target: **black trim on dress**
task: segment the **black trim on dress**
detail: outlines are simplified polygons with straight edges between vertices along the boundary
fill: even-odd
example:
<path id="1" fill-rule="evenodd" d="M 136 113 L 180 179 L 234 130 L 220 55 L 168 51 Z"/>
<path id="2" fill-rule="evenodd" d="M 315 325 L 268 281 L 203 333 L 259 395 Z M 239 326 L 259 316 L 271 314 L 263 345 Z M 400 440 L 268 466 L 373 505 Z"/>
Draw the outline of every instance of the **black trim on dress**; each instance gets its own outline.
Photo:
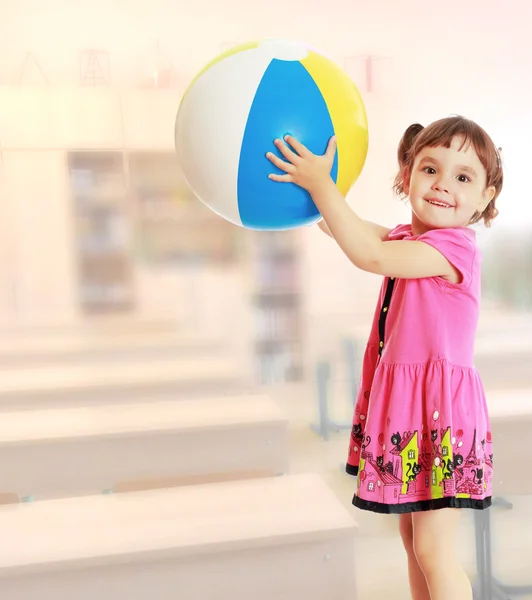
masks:
<path id="1" fill-rule="evenodd" d="M 489 508 L 492 503 L 492 497 L 490 496 L 483 499 L 478 499 L 450 497 L 397 504 L 390 505 L 381 503 L 364 500 L 355 495 L 352 502 L 354 506 L 360 509 L 382 514 L 401 514 L 435 510 L 447 508 L 483 510 Z"/>
<path id="2" fill-rule="evenodd" d="M 383 350 L 385 338 L 385 326 L 387 315 L 388 317 L 390 303 L 395 283 L 395 278 L 389 278 L 386 289 L 385 295 L 381 309 L 378 325 L 379 335 L 379 348 L 378 352 L 379 356 L 381 355 Z"/>

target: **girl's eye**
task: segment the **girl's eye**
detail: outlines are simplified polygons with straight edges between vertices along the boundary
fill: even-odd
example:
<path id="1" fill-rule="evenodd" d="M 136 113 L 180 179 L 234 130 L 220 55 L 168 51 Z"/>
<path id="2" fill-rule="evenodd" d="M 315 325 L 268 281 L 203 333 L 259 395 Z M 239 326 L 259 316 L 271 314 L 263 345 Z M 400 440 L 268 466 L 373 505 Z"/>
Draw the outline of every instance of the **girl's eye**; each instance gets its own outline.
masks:
<path id="1" fill-rule="evenodd" d="M 423 170 L 425 173 L 430 174 L 432 175 L 436 173 L 435 169 L 432 167 L 424 167 Z"/>
<path id="2" fill-rule="evenodd" d="M 467 182 L 471 181 L 469 177 L 465 175 L 459 175 L 458 178 L 459 181 L 462 182 Z"/>

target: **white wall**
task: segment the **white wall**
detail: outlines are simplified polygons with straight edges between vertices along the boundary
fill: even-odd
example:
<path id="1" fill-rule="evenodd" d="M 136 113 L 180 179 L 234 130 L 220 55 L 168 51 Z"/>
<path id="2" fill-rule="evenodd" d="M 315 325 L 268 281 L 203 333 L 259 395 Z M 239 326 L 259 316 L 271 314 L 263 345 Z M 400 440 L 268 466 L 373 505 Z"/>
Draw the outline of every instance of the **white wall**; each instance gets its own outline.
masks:
<path id="1" fill-rule="evenodd" d="M 23 0 L 9 8 L 9 19 L 2 22 L 0 40 L 0 100 L 0 141 L 3 148 L 20 148 L 20 139 L 31 148 L 57 148 L 67 146 L 157 148 L 172 149 L 173 120 L 179 96 L 195 72 L 225 45 L 268 36 L 297 38 L 311 43 L 345 66 L 364 94 L 370 122 L 370 150 L 364 171 L 348 200 L 364 217 L 391 225 L 408 220 L 408 210 L 390 194 L 395 167 L 395 147 L 405 127 L 413 121 L 425 122 L 452 113 L 463 113 L 481 122 L 503 148 L 508 167 L 499 223 L 529 223 L 532 213 L 526 193 L 528 168 L 527 141 L 532 132 L 530 67 L 532 62 L 528 26 L 523 1 L 511 0 L 504 7 L 498 2 L 450 0 L 441 6 L 419 1 L 374 0 L 363 3 L 344 0 L 273 0 L 263 5 L 243 0 L 150 0 L 75 0 Z M 376 278 L 356 272 L 329 240 L 310 230 L 303 235 L 308 316 L 327 320 L 327 315 L 366 313 L 372 308 L 378 283 Z M 108 52 L 112 92 L 78 90 L 81 69 L 79 51 L 92 48 Z M 51 263 L 59 259 L 61 276 L 69 276 L 71 256 L 64 257 L 70 227 L 59 210 L 59 195 L 48 217 L 56 219 L 47 232 L 38 234 L 39 249 L 51 239 L 50 250 L 57 253 Z M 8 275 L 13 279 L 12 263 L 4 259 L 0 292 L 0 309 L 11 310 L 13 300 Z M 157 71 L 172 67 L 172 90 L 165 92 L 142 91 Z M 363 54 L 379 57 L 374 64 L 375 90 L 370 94 L 364 87 Z M 56 281 L 42 296 L 50 305 L 53 294 L 61 293 L 68 303 L 74 291 L 66 284 Z M 36 154 L 34 166 L 41 172 L 58 172 L 57 159 Z M 40 270 L 42 258 L 20 258 L 20 248 L 16 264 Z M 24 196 L 30 198 L 32 182 L 26 182 Z M 53 310 L 71 315 L 60 303 Z M 16 236 L 16 248 L 29 244 Z M 48 180 L 52 192 L 62 184 Z M 36 60 L 22 63 L 30 51 Z M 29 235 L 28 225 L 19 235 Z M 75 107 L 66 115 L 65 106 Z"/>
<path id="2" fill-rule="evenodd" d="M 2 261 L 4 269 L 0 274 L 6 286 L 3 296 L 5 303 L 6 292 L 12 298 L 4 313 L 2 321 L 8 324 L 21 319 L 28 325 L 46 321 L 53 323 L 69 323 L 76 319 L 77 306 L 74 259 L 72 249 L 74 234 L 72 230 L 71 209 L 64 152 L 56 151 L 35 151 L 9 150 L 3 152 L 2 169 L 2 194 L 3 216 L 7 217 L 5 231 L 9 260 Z"/>

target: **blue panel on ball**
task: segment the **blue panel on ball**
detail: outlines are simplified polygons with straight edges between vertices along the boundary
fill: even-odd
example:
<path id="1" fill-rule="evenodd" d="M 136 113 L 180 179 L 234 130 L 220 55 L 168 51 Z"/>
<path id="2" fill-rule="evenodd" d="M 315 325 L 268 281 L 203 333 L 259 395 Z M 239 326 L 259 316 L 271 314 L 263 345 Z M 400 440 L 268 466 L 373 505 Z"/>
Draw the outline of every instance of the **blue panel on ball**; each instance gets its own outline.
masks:
<path id="1" fill-rule="evenodd" d="M 281 156 L 272 141 L 290 133 L 314 153 L 323 154 L 330 138 L 334 133 L 333 126 L 326 103 L 314 81 L 300 62 L 274 59 L 269 65 L 260 83 L 251 108 L 244 134 L 238 172 L 238 207 L 243 226 L 251 229 L 268 230 L 290 229 L 316 222 L 320 215 L 309 194 L 296 184 L 275 182 L 268 178 L 269 173 L 281 172 L 264 156 L 269 150 Z M 337 155 L 330 175 L 336 183 L 337 174 Z"/>

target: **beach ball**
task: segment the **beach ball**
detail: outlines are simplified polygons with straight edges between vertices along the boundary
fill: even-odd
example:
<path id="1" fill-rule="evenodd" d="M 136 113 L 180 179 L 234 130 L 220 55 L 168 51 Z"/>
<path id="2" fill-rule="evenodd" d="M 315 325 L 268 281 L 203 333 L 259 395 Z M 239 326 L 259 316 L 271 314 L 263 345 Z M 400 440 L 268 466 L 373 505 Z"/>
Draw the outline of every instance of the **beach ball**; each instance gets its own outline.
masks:
<path id="1" fill-rule="evenodd" d="M 269 150 L 281 156 L 273 141 L 290 133 L 315 154 L 323 154 L 332 135 L 337 135 L 337 148 L 331 175 L 338 188 L 345 196 L 360 174 L 366 159 L 368 144 L 367 116 L 362 98 L 354 83 L 334 61 L 304 44 L 287 40 L 264 40 L 236 46 L 216 57 L 195 77 L 181 99 L 175 123 L 175 147 L 184 178 L 194 195 L 219 216 L 239 226 L 256 230 L 288 230 L 318 222 L 322 218 L 310 195 L 296 184 L 276 182 L 268 178 L 269 173 L 280 172 L 265 156 Z"/>

